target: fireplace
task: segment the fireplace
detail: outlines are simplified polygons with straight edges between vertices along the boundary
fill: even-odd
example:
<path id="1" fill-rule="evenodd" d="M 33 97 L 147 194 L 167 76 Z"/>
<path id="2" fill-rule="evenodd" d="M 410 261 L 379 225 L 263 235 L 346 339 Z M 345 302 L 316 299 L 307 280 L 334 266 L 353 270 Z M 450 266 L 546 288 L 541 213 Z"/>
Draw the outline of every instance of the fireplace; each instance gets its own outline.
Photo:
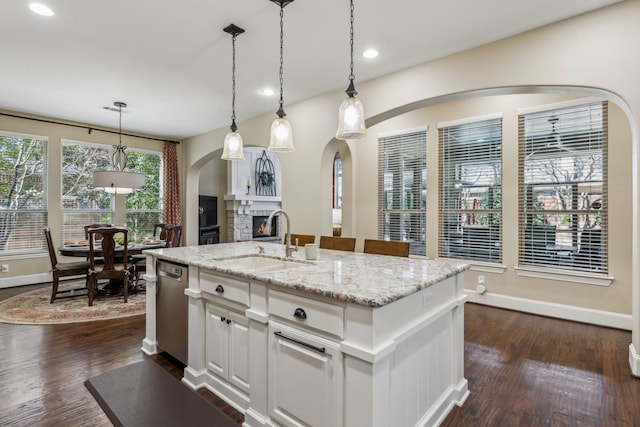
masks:
<path id="1" fill-rule="evenodd" d="M 252 238 L 258 238 L 278 236 L 277 229 L 278 222 L 276 216 L 272 220 L 271 229 L 271 233 L 267 235 L 263 233 L 265 232 L 266 224 L 269 216 L 255 215 L 252 218 L 253 225 L 252 230 Z"/>

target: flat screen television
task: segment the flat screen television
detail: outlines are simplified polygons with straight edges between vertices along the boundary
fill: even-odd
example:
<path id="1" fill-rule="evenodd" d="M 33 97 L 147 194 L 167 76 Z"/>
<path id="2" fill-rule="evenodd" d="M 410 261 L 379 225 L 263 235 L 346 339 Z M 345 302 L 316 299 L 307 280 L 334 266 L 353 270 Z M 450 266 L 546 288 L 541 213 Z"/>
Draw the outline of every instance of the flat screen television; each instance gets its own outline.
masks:
<path id="1" fill-rule="evenodd" d="M 199 228 L 213 226 L 218 224 L 217 213 L 217 197 L 211 196 L 199 195 Z"/>

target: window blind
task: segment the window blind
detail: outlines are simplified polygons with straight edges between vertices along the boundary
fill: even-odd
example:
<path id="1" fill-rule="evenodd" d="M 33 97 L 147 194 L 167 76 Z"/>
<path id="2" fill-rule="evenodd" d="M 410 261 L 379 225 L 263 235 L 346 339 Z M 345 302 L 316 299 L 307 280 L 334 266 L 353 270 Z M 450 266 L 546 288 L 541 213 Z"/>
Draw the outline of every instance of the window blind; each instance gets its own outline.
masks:
<path id="1" fill-rule="evenodd" d="M 47 138 L 0 131 L 0 254 L 7 255 L 46 251 L 46 244 L 42 228 L 47 224 Z"/>
<path id="2" fill-rule="evenodd" d="M 410 254 L 426 255 L 426 236 L 425 232 L 426 216 L 426 128 L 378 138 L 379 140 L 378 167 L 379 172 L 378 199 L 379 212 L 378 223 L 378 239 L 410 242 Z"/>
<path id="3" fill-rule="evenodd" d="M 439 220 L 439 256 L 491 262 L 500 262 L 502 258 L 501 230 L 502 226 L 502 191 L 501 187 L 502 159 L 502 118 L 480 119 L 458 124 L 444 124 L 439 126 L 439 202 L 441 214 Z"/>
<path id="4" fill-rule="evenodd" d="M 592 102 L 584 104 L 519 115 L 519 231 L 520 237 L 519 264 L 566 270 L 576 270 L 605 273 L 607 269 L 607 135 L 608 122 L 606 102 Z"/>

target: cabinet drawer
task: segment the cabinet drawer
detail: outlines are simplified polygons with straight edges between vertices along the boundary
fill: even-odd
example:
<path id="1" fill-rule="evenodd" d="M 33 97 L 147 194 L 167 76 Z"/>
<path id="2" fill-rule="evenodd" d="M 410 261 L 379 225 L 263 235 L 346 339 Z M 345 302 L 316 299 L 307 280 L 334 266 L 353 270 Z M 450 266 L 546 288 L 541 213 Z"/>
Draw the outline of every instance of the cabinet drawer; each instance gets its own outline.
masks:
<path id="1" fill-rule="evenodd" d="M 298 325 L 302 325 L 311 328 L 326 332 L 332 335 L 342 338 L 344 325 L 343 316 L 344 311 L 342 307 L 277 291 L 269 290 L 269 294 L 268 310 L 271 315 L 294 322 Z"/>
<path id="2" fill-rule="evenodd" d="M 210 273 L 206 271 L 200 271 L 200 287 L 203 292 L 209 293 L 230 301 L 236 302 L 248 307 L 250 305 L 249 288 L 249 283 L 235 279 Z"/>

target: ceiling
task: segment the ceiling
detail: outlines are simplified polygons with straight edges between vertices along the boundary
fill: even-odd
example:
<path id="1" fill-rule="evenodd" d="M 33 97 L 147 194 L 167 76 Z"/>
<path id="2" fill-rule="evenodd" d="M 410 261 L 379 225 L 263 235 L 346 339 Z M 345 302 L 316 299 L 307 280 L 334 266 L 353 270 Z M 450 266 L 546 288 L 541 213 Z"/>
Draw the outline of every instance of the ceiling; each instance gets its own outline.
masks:
<path id="1" fill-rule="evenodd" d="M 269 87 L 277 90 L 279 85 L 279 6 L 269 0 L 108 0 L 32 0 L 48 5 L 56 14 L 51 17 L 39 16 L 29 10 L 29 0 L 12 0 L 0 4 L 0 58 L 2 70 L 0 81 L 0 109 L 73 121 L 96 126 L 118 127 L 118 114 L 105 108 L 120 100 L 127 103 L 122 120 L 123 130 L 180 139 L 230 125 L 232 37 L 222 29 L 232 22 L 246 30 L 236 41 L 237 120 L 242 120 L 271 111 L 277 111 L 278 95 L 267 97 L 260 94 L 261 89 Z M 355 84 L 367 80 L 555 22 L 618 2 L 614 0 L 546 0 L 526 1 L 500 0 L 393 0 L 355 0 Z M 327 92 L 347 89 L 349 69 L 349 2 L 345 0 L 296 0 L 284 8 L 284 106 Z M 373 46 L 381 53 L 376 59 L 365 60 L 360 53 Z"/>

